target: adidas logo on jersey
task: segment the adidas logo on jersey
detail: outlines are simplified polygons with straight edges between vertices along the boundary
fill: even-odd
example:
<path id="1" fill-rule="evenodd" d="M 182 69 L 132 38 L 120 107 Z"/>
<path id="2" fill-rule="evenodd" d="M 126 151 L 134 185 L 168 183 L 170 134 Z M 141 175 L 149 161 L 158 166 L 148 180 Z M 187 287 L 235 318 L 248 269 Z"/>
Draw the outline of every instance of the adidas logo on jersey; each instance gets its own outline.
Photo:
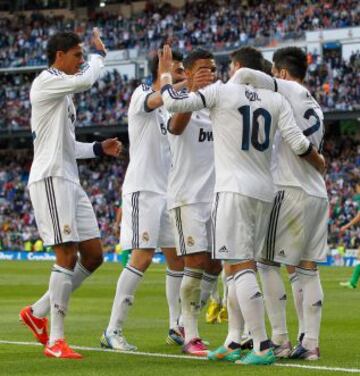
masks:
<path id="1" fill-rule="evenodd" d="M 211 131 L 206 131 L 202 128 L 201 127 L 199 133 L 199 137 L 198 141 L 200 142 L 209 141 L 213 141 L 213 132 Z"/>

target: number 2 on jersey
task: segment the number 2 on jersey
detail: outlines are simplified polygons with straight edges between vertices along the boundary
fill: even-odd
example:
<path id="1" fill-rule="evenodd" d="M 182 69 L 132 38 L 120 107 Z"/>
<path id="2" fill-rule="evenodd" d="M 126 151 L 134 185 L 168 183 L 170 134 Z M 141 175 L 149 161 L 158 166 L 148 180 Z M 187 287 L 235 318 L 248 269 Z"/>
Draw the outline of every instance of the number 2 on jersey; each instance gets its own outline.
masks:
<path id="1" fill-rule="evenodd" d="M 305 130 L 304 129 L 303 133 L 305 136 L 309 136 L 319 130 L 320 126 L 320 119 L 318 115 L 313 108 L 309 108 L 304 114 L 304 118 L 308 120 L 312 117 L 313 117 L 316 119 L 316 123 Z"/>
<path id="2" fill-rule="evenodd" d="M 270 141 L 271 115 L 268 111 L 262 108 L 256 109 L 253 113 L 252 122 L 250 118 L 251 114 L 249 105 L 246 105 L 239 108 L 238 109 L 243 118 L 243 131 L 242 146 L 242 150 L 249 150 L 250 144 L 250 132 L 251 134 L 251 143 L 253 147 L 257 150 L 262 152 L 266 150 L 269 146 Z M 264 128 L 265 140 L 261 143 L 259 140 L 259 127 L 260 129 L 259 118 L 263 116 L 264 122 Z"/>

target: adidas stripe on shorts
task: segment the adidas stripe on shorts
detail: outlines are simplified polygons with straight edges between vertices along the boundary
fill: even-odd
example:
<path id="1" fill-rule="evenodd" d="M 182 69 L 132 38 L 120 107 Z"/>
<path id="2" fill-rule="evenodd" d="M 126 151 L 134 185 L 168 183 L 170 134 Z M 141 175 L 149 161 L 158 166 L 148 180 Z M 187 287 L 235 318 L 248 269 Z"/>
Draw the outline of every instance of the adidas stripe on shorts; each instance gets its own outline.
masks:
<path id="1" fill-rule="evenodd" d="M 172 223 L 167 207 L 167 196 L 149 191 L 139 191 L 123 195 L 121 231 L 120 241 L 122 249 L 145 249 L 168 248 L 175 248 L 175 241 Z"/>
<path id="2" fill-rule="evenodd" d="M 170 210 L 171 216 L 173 221 L 177 252 L 178 256 L 183 256 L 200 252 L 211 252 L 211 203 L 196 203 L 174 208 Z"/>
<path id="3" fill-rule="evenodd" d="M 273 204 L 266 239 L 262 253 L 262 258 L 276 262 L 296 266 L 303 260 L 317 262 L 321 262 L 326 259 L 327 249 L 328 203 L 327 199 L 309 195 L 301 189 L 292 187 L 287 187 L 278 191 Z"/>

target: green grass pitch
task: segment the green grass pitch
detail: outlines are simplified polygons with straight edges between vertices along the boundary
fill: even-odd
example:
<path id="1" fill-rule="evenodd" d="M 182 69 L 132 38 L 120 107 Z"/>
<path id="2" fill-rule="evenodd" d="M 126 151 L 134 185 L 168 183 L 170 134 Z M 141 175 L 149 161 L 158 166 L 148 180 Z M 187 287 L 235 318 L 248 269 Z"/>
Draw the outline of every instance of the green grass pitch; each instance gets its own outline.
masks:
<path id="1" fill-rule="evenodd" d="M 321 274 L 325 296 L 321 337 L 321 360 L 317 362 L 292 362 L 312 366 L 330 367 L 329 370 L 276 367 L 245 367 L 237 365 L 195 360 L 162 358 L 149 356 L 137 356 L 126 354 L 88 351 L 82 351 L 85 358 L 80 361 L 49 359 L 43 356 L 41 347 L 10 344 L 0 344 L 0 375 L 87 375 L 116 375 L 137 376 L 146 375 L 157 376 L 164 375 L 203 376 L 249 375 L 329 375 L 350 374 L 330 369 L 335 367 L 360 369 L 359 343 L 360 333 L 360 291 L 341 288 L 339 282 L 348 278 L 353 269 L 322 267 Z M 67 340 L 71 344 L 90 347 L 99 347 L 99 338 L 108 321 L 116 284 L 121 268 L 119 264 L 104 264 L 72 297 L 66 323 Z M 140 351 L 149 353 L 180 354 L 180 348 L 165 344 L 168 326 L 168 315 L 165 297 L 165 267 L 161 265 L 153 265 L 148 271 L 137 293 L 125 330 L 125 334 L 129 341 L 137 345 Z M 18 313 L 22 307 L 33 302 L 46 290 L 51 263 L 45 262 L 30 262 L 0 261 L 0 340 L 32 342 L 33 338 L 31 333 L 18 323 Z M 224 339 L 226 332 L 226 324 L 209 325 L 204 322 L 204 312 L 201 317 L 200 334 L 211 343 L 210 348 L 220 345 Z M 292 340 L 295 340 L 297 325 L 290 291 L 288 291 L 289 300 L 288 309 L 288 324 Z"/>

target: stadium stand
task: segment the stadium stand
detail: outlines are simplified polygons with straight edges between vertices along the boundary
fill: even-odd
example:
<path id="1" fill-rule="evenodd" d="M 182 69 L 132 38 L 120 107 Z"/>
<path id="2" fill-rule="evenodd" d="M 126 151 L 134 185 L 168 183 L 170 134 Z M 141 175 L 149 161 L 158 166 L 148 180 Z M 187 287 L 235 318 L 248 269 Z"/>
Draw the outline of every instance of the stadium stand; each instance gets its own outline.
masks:
<path id="1" fill-rule="evenodd" d="M 330 57 L 323 59 L 317 55 L 312 56 L 312 62 L 309 67 L 308 82 L 309 89 L 321 105 L 324 111 L 342 110 L 347 111 L 360 110 L 360 52 L 353 54 L 348 62 Z M 132 92 L 138 83 L 138 80 L 130 80 L 115 70 L 109 72 L 87 92 L 76 95 L 78 121 L 76 125 L 81 127 L 93 125 L 104 126 L 126 123 L 127 108 Z M 35 73 L 23 73 L 19 74 L 0 74 L 0 130 L 8 128 L 16 130 L 30 127 L 30 116 L 29 89 Z M 219 69 L 220 77 L 225 80 L 228 78 L 227 69 L 227 64 L 223 64 Z"/>
<path id="2" fill-rule="evenodd" d="M 18 16 L 0 18 L 0 67 L 17 67 L 27 65 L 33 66 L 46 64 L 44 48 L 49 37 L 57 30 L 75 30 L 86 39 L 95 25 L 101 28 L 106 46 L 109 50 L 134 48 L 147 50 L 156 48 L 169 37 L 174 45 L 183 50 L 189 50 L 200 46 L 216 50 L 234 49 L 248 43 L 258 46 L 264 46 L 277 41 L 303 38 L 305 31 L 327 28 L 342 28 L 360 24 L 360 14 L 358 10 L 358 2 L 353 0 L 329 0 L 324 4 L 314 0 L 303 2 L 297 1 L 255 2 L 251 5 L 245 5 L 233 0 L 227 1 L 214 0 L 206 1 L 186 2 L 184 7 L 177 8 L 167 3 L 148 2 L 143 12 L 126 17 L 119 13 L 104 12 L 92 14 L 86 21 L 66 18 L 60 15 L 46 15 L 34 12 L 30 17 Z"/>

